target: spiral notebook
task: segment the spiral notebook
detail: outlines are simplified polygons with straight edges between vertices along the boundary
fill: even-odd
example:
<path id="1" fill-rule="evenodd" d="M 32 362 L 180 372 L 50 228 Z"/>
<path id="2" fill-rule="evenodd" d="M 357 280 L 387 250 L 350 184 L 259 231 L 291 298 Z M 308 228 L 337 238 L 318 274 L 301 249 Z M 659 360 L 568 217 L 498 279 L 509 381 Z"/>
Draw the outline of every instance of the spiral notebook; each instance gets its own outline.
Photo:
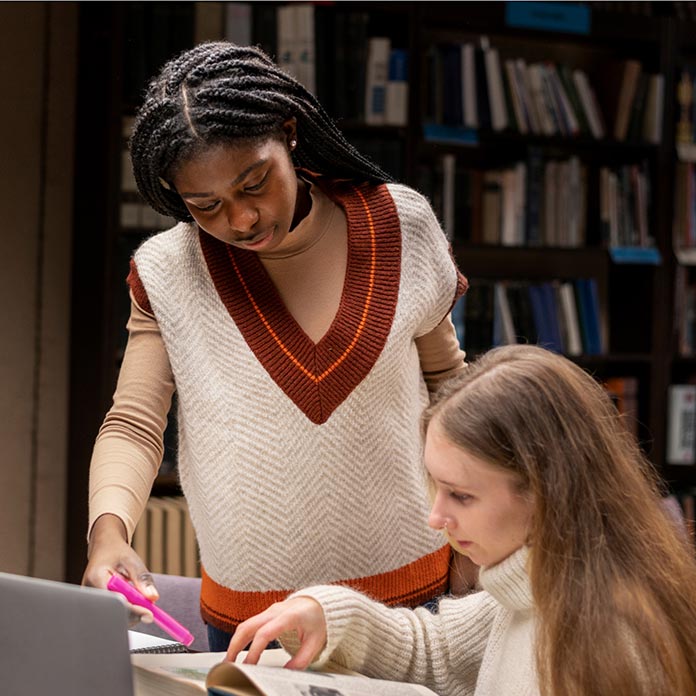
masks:
<path id="1" fill-rule="evenodd" d="M 0 573 L 0 604 L 3 628 L 0 632 L 0 671 L 2 675 L 2 693 L 14 696 L 36 696 L 40 694 L 55 696 L 133 696 L 133 680 L 128 637 L 128 612 L 125 602 L 115 593 L 64 583 L 4 573 Z"/>
<path id="2" fill-rule="evenodd" d="M 144 653 L 153 654 L 188 653 L 198 652 L 190 649 L 182 643 L 131 630 L 128 633 L 130 654 L 142 654 Z"/>

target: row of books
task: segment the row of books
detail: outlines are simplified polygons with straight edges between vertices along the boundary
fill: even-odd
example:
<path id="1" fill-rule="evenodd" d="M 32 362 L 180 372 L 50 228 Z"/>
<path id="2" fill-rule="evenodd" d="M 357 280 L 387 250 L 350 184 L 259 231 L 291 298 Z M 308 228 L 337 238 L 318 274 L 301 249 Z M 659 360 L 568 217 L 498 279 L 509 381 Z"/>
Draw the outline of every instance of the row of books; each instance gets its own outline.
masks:
<path id="1" fill-rule="evenodd" d="M 598 355 L 608 352 L 607 341 L 596 279 L 555 280 L 539 283 L 520 281 L 494 281 L 472 280 L 469 290 L 454 306 L 452 316 L 461 347 L 471 356 L 484 352 L 495 346 L 522 343 L 538 344 L 551 350 L 571 356 Z"/>
<path id="2" fill-rule="evenodd" d="M 370 34 L 370 15 L 367 11 L 347 9 L 310 2 L 297 2 L 261 7 L 256 2 L 225 3 L 225 38 L 238 43 L 255 43 L 261 45 L 279 65 L 318 97 L 323 106 L 335 117 L 366 122 L 373 125 L 406 125 L 408 117 L 408 51 L 393 44 L 390 36 Z"/>
<path id="3" fill-rule="evenodd" d="M 600 220 L 603 241 L 607 247 L 653 247 L 656 243 L 650 231 L 650 202 L 651 198 L 649 168 L 646 163 L 620 166 L 616 168 L 600 167 Z"/>
<path id="4" fill-rule="evenodd" d="M 657 143 L 661 141 L 664 80 L 662 75 L 645 73 L 640 63 L 634 60 L 621 61 L 608 71 L 612 81 L 606 78 L 601 99 L 585 70 L 549 60 L 530 62 L 520 57 L 502 57 L 498 48 L 490 45 L 486 36 L 482 37 L 479 46 L 473 42 L 437 44 L 430 47 L 427 58 L 428 65 L 426 122 L 457 128 L 499 131 L 511 130 L 523 134 L 572 137 L 583 135 L 597 139 L 612 137 L 620 141 Z M 426 137 L 435 140 L 439 137 L 436 131 L 426 131 Z"/>
<path id="5" fill-rule="evenodd" d="M 181 575 L 189 577 L 200 577 L 200 563 L 197 542 L 185 499 L 181 496 L 166 496 L 162 497 L 151 497 L 134 533 L 132 545 L 151 572 Z"/>
<path id="6" fill-rule="evenodd" d="M 502 168 L 482 171 L 469 169 L 458 163 L 453 153 L 442 155 L 436 167 L 422 167 L 419 173 L 418 187 L 430 198 L 446 233 L 450 238 L 477 244 L 578 248 L 586 244 L 587 212 L 587 168 L 576 156 L 565 159 L 544 158 L 537 149 L 532 148 L 526 161 Z"/>
<path id="7" fill-rule="evenodd" d="M 336 96 L 336 92 L 328 94 L 327 76 L 332 70 L 331 64 L 317 62 L 318 42 L 326 42 L 328 38 L 322 32 L 317 36 L 317 29 L 325 29 L 328 22 L 332 22 L 334 31 L 339 33 L 335 41 L 355 41 L 357 36 L 341 36 L 345 23 L 353 30 L 360 23 L 360 39 L 363 43 L 359 62 L 350 64 L 349 73 L 345 74 L 348 60 L 339 61 L 333 66 L 334 76 L 341 86 L 351 79 L 364 86 L 363 104 L 355 104 L 334 114 L 339 117 L 352 117 L 372 125 L 406 125 L 408 118 L 408 53 L 405 49 L 394 47 L 389 36 L 367 36 L 367 17 L 363 12 L 346 18 L 339 12 L 332 18 L 317 15 L 315 4 L 296 2 L 279 6 L 277 12 L 277 63 L 324 102 Z M 342 48 L 354 58 L 358 56 L 358 51 L 347 44 Z M 322 89 L 318 89 L 319 82 L 323 77 Z M 355 99 L 361 99 L 358 92 Z M 339 48 L 336 42 L 333 47 Z"/>
<path id="8" fill-rule="evenodd" d="M 529 63 L 522 58 L 500 58 L 499 49 L 490 45 L 484 36 L 479 46 L 471 42 L 434 45 L 428 51 L 428 92 L 426 120 L 446 125 L 497 131 L 509 129 L 526 134 L 575 136 L 583 132 L 602 139 L 605 132 L 604 121 L 594 92 L 584 72 L 580 70 L 572 71 L 565 65 L 558 65 L 550 61 Z"/>

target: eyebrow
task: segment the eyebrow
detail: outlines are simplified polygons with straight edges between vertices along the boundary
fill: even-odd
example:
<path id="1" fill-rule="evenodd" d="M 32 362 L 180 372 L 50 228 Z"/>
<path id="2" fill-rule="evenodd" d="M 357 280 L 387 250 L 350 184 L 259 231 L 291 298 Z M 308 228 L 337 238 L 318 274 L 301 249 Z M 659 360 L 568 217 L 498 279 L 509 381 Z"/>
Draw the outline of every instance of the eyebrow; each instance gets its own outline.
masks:
<path id="1" fill-rule="evenodd" d="M 229 185 L 234 186 L 240 183 L 254 170 L 268 162 L 268 158 L 262 158 L 248 167 L 237 176 Z M 179 195 L 188 198 L 203 198 L 213 196 L 214 192 L 180 192 Z"/>
<path id="2" fill-rule="evenodd" d="M 470 489 L 473 487 L 469 484 L 455 483 L 439 479 L 435 479 L 431 477 L 435 481 L 440 484 L 448 487 L 454 489 Z"/>

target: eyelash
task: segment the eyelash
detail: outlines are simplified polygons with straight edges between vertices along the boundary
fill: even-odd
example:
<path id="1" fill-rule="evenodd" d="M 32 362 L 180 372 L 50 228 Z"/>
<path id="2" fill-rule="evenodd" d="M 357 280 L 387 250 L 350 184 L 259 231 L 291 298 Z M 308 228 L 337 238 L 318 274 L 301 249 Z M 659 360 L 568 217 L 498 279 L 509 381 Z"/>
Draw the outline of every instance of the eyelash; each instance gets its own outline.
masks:
<path id="1" fill-rule="evenodd" d="M 467 494 L 460 494 L 450 491 L 449 494 L 450 497 L 461 504 L 466 504 L 471 500 L 471 496 Z"/>
<path id="2" fill-rule="evenodd" d="M 247 187 L 243 188 L 245 192 L 255 192 L 262 188 L 266 181 L 268 174 L 268 172 L 266 172 L 260 182 L 254 185 Z"/>
<path id="3" fill-rule="evenodd" d="M 260 190 L 266 182 L 268 174 L 268 171 L 263 177 L 260 182 L 251 186 L 245 187 L 244 190 L 245 193 L 254 193 Z M 215 209 L 219 202 L 220 201 L 215 201 L 215 202 L 205 207 L 195 206 L 199 211 L 204 212 L 211 212 Z"/>

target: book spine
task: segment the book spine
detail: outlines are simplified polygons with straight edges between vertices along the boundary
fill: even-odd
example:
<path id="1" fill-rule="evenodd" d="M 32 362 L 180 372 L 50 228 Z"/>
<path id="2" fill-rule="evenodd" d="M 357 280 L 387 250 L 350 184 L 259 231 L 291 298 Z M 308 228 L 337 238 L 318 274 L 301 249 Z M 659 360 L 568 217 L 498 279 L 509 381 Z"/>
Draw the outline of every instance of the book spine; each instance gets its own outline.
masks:
<path id="1" fill-rule="evenodd" d="M 365 97 L 365 121 L 371 125 L 380 125 L 385 123 L 386 92 L 389 70 L 389 59 L 391 48 L 391 40 L 387 37 L 370 37 L 368 44 L 368 50 Z"/>
<path id="2" fill-rule="evenodd" d="M 464 121 L 464 125 L 469 128 L 478 128 L 479 124 L 477 98 L 477 92 L 475 58 L 475 46 L 471 43 L 465 43 L 462 47 L 462 86 Z"/>
<path id="3" fill-rule="evenodd" d="M 485 58 L 486 74 L 488 82 L 490 111 L 491 115 L 491 125 L 494 131 L 501 131 L 508 127 L 508 122 L 503 83 L 498 50 L 493 47 L 489 47 L 485 52 Z"/>
<path id="4" fill-rule="evenodd" d="M 403 126 L 407 125 L 408 119 L 408 54 L 406 50 L 400 49 L 392 49 L 389 58 L 389 68 L 385 99 L 385 123 L 390 125 Z"/>
<path id="5" fill-rule="evenodd" d="M 679 385 L 675 384 L 668 387 L 668 424 L 667 447 L 667 463 L 674 465 L 691 465 L 696 463 L 696 385 Z"/>

